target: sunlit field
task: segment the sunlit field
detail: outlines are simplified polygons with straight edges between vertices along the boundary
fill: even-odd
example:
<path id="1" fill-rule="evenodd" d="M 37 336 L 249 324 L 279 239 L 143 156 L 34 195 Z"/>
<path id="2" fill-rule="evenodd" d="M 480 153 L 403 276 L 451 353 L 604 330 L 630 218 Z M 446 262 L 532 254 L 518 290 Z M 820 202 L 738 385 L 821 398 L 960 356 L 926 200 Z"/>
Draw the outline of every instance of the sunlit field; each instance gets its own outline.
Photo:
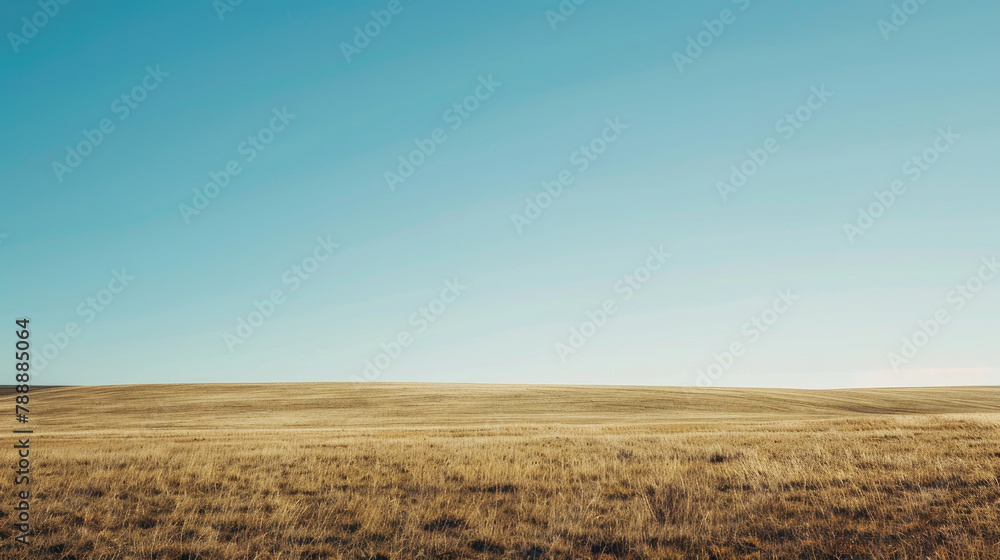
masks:
<path id="1" fill-rule="evenodd" d="M 1000 559 L 1000 388 L 957 388 L 826 391 L 668 388 L 367 384 L 276 384 L 272 385 L 167 385 L 37 389 L 32 392 L 32 546 L 13 543 L 14 472 L 0 477 L 2 559 L 158 559 L 516 559 L 624 558 L 633 559 Z"/>

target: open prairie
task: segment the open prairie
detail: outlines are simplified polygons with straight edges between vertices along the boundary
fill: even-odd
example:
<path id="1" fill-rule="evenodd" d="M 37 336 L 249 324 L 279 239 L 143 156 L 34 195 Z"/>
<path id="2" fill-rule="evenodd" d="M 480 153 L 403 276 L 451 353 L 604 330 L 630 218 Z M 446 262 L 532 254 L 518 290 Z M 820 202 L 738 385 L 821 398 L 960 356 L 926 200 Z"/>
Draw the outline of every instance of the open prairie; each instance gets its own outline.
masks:
<path id="1" fill-rule="evenodd" d="M 1000 556 L 1000 389 L 991 387 L 822 391 L 629 387 L 359 384 L 275 384 L 271 385 L 170 385 L 41 388 L 32 391 L 31 454 L 33 544 L 27 548 L 12 542 L 13 472 L 0 477 L 2 558 L 149 559 L 533 559 L 951 559 L 994 560 Z M 6 462 L 14 463 L 10 434 Z"/>

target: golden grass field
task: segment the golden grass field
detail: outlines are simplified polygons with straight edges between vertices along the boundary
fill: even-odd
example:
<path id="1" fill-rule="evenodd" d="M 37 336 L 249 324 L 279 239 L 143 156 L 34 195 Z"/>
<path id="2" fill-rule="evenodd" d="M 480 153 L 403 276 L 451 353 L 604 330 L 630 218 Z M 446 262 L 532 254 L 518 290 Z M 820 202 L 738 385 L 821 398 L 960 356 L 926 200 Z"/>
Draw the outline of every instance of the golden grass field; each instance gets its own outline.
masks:
<path id="1" fill-rule="evenodd" d="M 997 560 L 1000 556 L 1000 387 L 820 391 L 625 387 L 368 384 L 164 385 L 33 389 L 31 442 L 34 542 L 29 549 L 12 542 L 13 471 L 1 477 L 0 558 L 7 559 L 433 559 L 946 559 Z M 8 464 L 15 462 L 8 434 Z"/>

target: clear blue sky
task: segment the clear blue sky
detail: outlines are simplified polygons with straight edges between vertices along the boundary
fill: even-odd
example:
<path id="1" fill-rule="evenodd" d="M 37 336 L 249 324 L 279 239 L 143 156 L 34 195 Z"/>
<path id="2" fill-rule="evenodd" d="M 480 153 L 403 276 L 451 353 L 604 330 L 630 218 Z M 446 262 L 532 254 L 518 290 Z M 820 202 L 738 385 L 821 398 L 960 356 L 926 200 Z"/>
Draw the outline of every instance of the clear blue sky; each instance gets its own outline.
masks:
<path id="1" fill-rule="evenodd" d="M 975 281 L 984 259 L 1000 253 L 999 190 L 996 168 L 1000 139 L 997 2 L 930 0 L 904 21 L 891 0 L 827 2 L 721 0 L 693 3 L 588 0 L 560 22 L 558 1 L 454 2 L 401 0 L 390 20 L 368 43 L 354 35 L 390 2 L 245 2 L 220 15 L 214 2 L 69 2 L 50 18 L 36 1 L 12 0 L 0 7 L 3 127 L 0 137 L 0 319 L 28 316 L 37 354 L 35 382 L 42 384 L 349 380 L 406 381 L 692 385 L 715 362 L 713 385 L 816 387 L 1000 383 L 1000 277 Z M 895 183 L 902 194 L 859 234 L 844 229 Z M 563 173 L 572 182 L 526 226 L 525 206 Z M 736 192 L 720 187 L 753 152 L 760 159 L 767 145 L 776 150 Z M 415 147 L 415 139 L 435 148 L 402 183 L 386 178 Z M 281 302 L 252 333 L 237 326 L 277 289 Z M 921 348 L 903 363 L 891 357 L 939 312 L 947 323 L 917 336 Z M 210 202 L 194 195 L 232 162 L 239 171 Z M 603 324 L 577 336 L 589 313 Z M 979 292 L 961 296 L 955 285 L 968 283 Z M 588 160 L 581 145 L 604 151 Z M 82 143 L 86 156 L 66 155 Z M 86 136 L 102 141 L 89 151 Z"/>

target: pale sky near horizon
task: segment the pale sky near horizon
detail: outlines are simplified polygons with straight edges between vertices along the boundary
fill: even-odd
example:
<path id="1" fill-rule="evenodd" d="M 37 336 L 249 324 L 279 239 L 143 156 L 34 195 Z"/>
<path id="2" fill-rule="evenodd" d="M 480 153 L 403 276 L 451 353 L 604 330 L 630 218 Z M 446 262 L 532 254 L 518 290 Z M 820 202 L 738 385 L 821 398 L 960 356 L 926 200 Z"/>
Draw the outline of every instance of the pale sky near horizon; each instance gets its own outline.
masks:
<path id="1" fill-rule="evenodd" d="M 995 167 L 1000 144 L 997 2 L 725 0 L 679 5 L 644 0 L 459 3 L 437 1 L 241 2 L 146 3 L 12 0 L 0 7 L 3 128 L 0 144 L 0 316 L 12 330 L 0 343 L 14 346 L 14 319 L 30 317 L 35 384 L 305 381 L 392 381 L 825 387 L 1000 384 L 1000 266 L 1000 192 Z"/>

